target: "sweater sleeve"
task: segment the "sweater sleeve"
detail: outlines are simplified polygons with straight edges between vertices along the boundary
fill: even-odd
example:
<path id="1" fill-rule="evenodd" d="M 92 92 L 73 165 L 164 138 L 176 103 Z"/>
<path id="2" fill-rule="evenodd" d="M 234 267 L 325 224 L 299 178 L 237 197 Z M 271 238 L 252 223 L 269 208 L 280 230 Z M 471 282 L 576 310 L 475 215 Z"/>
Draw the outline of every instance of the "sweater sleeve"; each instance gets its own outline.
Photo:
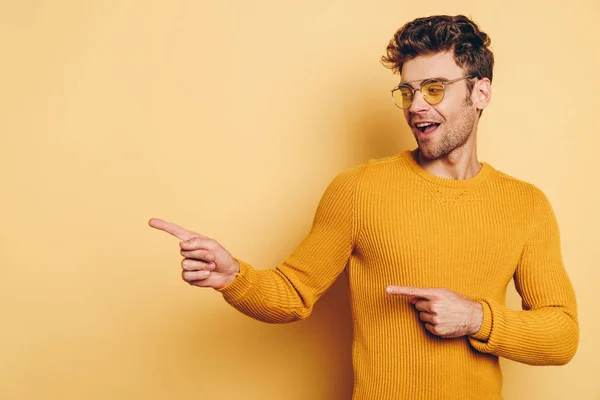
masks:
<path id="1" fill-rule="evenodd" d="M 578 346 L 579 334 L 576 300 L 573 288 L 562 261 L 559 230 L 554 212 L 546 196 L 541 191 L 535 190 L 535 209 L 531 230 L 513 277 L 517 291 L 522 299 L 522 310 L 513 310 L 489 298 L 477 299 L 482 304 L 484 313 L 483 323 L 479 332 L 469 337 L 470 344 L 480 352 L 489 353 L 519 362 L 534 365 L 564 365 L 572 359 Z"/>
<path id="2" fill-rule="evenodd" d="M 355 234 L 354 209 L 356 188 L 362 165 L 340 173 L 330 182 L 319 203 L 309 233 L 291 254 L 280 264 L 273 269 L 259 270 L 254 268 L 249 264 L 234 257 L 240 263 L 240 271 L 234 280 L 219 290 L 227 302 L 243 313 L 258 320 L 271 323 L 284 323 L 304 319 L 309 316 L 316 301 L 328 289 L 345 267 L 353 250 Z"/>

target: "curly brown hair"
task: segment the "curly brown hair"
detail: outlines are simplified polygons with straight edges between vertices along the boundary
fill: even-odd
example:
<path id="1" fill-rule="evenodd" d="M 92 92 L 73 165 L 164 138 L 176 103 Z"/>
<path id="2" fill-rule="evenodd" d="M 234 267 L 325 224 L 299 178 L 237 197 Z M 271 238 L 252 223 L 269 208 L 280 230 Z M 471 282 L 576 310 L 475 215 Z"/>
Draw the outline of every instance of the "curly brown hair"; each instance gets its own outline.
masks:
<path id="1" fill-rule="evenodd" d="M 381 61 L 386 68 L 392 69 L 394 73 L 401 74 L 404 63 L 421 55 L 427 55 L 439 52 L 453 51 L 455 62 L 469 75 L 479 78 L 487 77 L 492 82 L 494 58 L 492 51 L 488 47 L 491 42 L 489 36 L 478 28 L 477 24 L 463 15 L 452 16 L 444 15 L 437 15 L 428 17 L 418 18 L 406 24 L 396 32 L 386 48 L 386 55 L 382 56 Z M 473 87 L 472 81 L 468 81 L 469 93 Z"/>

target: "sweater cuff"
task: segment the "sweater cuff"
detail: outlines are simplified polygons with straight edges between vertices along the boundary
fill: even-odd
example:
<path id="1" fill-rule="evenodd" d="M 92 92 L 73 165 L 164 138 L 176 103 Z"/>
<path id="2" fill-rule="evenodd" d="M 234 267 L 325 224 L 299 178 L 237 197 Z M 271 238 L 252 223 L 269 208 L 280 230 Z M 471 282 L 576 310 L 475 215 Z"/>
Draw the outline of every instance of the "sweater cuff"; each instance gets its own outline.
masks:
<path id="1" fill-rule="evenodd" d="M 481 327 L 479 331 L 471 336 L 473 338 L 483 342 L 487 342 L 490 336 L 492 328 L 492 314 L 490 306 L 487 302 L 482 300 L 477 301 L 482 305 L 483 309 L 483 319 Z"/>
<path id="2" fill-rule="evenodd" d="M 223 294 L 224 299 L 229 303 L 232 304 L 242 301 L 249 293 L 252 287 L 255 276 L 255 270 L 247 263 L 234 257 L 232 258 L 240 264 L 240 270 L 234 279 L 222 288 L 216 290 Z"/>

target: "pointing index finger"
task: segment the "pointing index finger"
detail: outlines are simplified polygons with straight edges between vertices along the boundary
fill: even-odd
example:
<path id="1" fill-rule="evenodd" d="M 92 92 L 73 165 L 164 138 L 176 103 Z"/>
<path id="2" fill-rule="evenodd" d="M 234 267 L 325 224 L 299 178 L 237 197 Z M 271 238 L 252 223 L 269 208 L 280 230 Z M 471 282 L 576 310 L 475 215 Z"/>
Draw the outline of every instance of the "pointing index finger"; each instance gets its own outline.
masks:
<path id="1" fill-rule="evenodd" d="M 386 290 L 387 294 L 397 295 L 401 295 L 413 297 L 418 297 L 427 299 L 431 299 L 435 297 L 435 293 L 431 289 L 406 286 L 388 286 Z"/>
<path id="2" fill-rule="evenodd" d="M 205 238 L 205 236 L 199 234 L 185 229 L 173 223 L 169 222 L 156 218 L 151 218 L 148 222 L 149 226 L 161 230 L 170 234 L 184 241 L 188 240 L 194 237 L 200 237 Z"/>

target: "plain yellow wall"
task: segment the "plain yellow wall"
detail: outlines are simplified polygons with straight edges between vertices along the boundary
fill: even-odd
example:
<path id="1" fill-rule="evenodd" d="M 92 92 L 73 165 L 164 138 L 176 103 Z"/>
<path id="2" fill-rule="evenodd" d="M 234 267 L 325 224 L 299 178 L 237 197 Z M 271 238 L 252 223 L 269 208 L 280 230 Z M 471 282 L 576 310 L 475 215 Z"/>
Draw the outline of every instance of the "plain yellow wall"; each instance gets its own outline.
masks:
<path id="1" fill-rule="evenodd" d="M 329 181 L 340 171 L 368 160 L 393 154 L 416 145 L 388 92 L 399 79 L 379 64 L 379 59 L 397 27 L 418 16 L 462 13 L 472 17 L 491 36 L 496 62 L 492 104 L 482 116 L 479 138 L 479 158 L 510 174 L 538 185 L 551 199 L 561 228 L 564 260 L 578 297 L 581 332 L 580 349 L 572 362 L 565 367 L 533 367 L 503 361 L 505 399 L 600 399 L 598 332 L 599 270 L 598 120 L 600 12 L 599 1 L 430 1 L 426 2 L 313 0 L 299 2 L 265 1 L 27 1 L 0 4 L 0 179 L 0 238 L 0 399 L 349 399 L 352 385 L 350 316 L 343 279 L 335 283 L 308 320 L 286 325 L 270 325 L 254 321 L 231 308 L 215 290 L 190 287 L 181 280 L 178 240 L 147 227 L 147 220 L 155 215 L 218 239 L 230 252 L 260 268 L 273 268 L 307 235 L 317 203 Z M 519 296 L 510 287 L 509 306 L 520 308 Z"/>

